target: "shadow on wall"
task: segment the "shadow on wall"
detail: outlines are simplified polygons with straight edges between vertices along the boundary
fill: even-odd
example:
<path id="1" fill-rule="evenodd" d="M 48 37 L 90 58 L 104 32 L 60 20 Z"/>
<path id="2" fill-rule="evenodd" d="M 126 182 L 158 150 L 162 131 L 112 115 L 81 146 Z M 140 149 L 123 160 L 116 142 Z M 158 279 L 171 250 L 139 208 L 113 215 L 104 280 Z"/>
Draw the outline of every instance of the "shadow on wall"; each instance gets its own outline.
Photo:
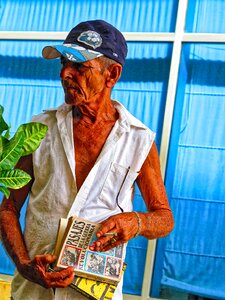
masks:
<path id="1" fill-rule="evenodd" d="M 42 58 L 28 57 L 0 56 L 1 64 L 1 77 L 8 78 L 27 79 L 50 80 L 59 80 L 59 74 L 61 66 L 59 60 L 46 60 Z M 127 59 L 124 68 L 123 73 L 119 81 L 126 82 L 167 82 L 168 78 L 169 70 L 169 65 L 170 63 L 168 59 Z"/>
<path id="2" fill-rule="evenodd" d="M 0 56 L 1 64 L 1 72 L 0 77 L 7 78 L 49 80 L 59 80 L 60 64 L 59 60 L 46 60 L 42 58 L 28 57 Z M 169 75 L 170 61 L 167 59 L 158 58 L 160 59 L 127 59 L 124 68 L 123 73 L 120 79 L 121 82 L 167 82 Z M 207 74 L 207 76 L 196 76 L 195 84 L 212 86 L 224 86 L 225 70 L 225 62 L 205 60 L 193 60 L 188 60 L 187 68 L 188 72 L 187 84 L 190 82 L 194 72 L 196 73 Z"/>

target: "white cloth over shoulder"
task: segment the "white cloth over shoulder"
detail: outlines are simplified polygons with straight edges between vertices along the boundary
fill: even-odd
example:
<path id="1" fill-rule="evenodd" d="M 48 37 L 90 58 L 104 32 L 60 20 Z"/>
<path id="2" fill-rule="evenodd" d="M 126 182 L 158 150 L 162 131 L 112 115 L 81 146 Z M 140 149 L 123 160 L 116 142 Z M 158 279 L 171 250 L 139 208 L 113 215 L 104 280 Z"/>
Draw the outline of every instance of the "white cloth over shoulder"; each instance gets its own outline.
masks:
<path id="1" fill-rule="evenodd" d="M 119 117 L 107 139 L 105 144 L 96 162 L 79 191 L 77 193 L 75 171 L 76 167 L 74 158 L 75 152 L 73 139 L 72 116 L 71 107 L 65 104 L 56 109 L 49 110 L 33 118 L 33 120 L 48 125 L 48 132 L 40 146 L 33 155 L 34 181 L 30 195 L 27 211 L 25 233 L 25 241 L 31 258 L 38 254 L 52 253 L 55 241 L 59 219 L 67 217 L 74 214 L 80 217 L 96 222 L 101 222 L 110 216 L 121 212 L 120 207 L 126 212 L 133 211 L 133 206 L 134 182 L 151 148 L 155 134 L 128 112 L 120 103 L 112 101 L 119 114 Z M 12 297 L 16 300 L 23 300 L 80 299 L 71 288 L 57 289 L 55 296 L 52 289 L 45 289 L 36 284 L 29 282 L 17 273 L 12 283 Z M 114 300 L 122 300 L 122 282 L 116 290 Z"/>

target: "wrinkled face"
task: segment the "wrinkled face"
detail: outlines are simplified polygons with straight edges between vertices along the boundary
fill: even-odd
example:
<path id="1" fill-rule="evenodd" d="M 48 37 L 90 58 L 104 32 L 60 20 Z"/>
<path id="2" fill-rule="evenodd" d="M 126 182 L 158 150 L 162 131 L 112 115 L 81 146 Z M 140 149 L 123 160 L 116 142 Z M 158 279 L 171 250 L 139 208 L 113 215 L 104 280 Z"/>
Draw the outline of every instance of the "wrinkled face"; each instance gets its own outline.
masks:
<path id="1" fill-rule="evenodd" d="M 98 59 L 96 59 L 82 63 L 77 63 L 70 61 L 62 56 L 61 60 L 62 68 L 60 74 L 62 85 L 64 89 L 65 95 L 65 102 L 70 105 L 77 105 L 75 106 L 83 105 L 87 105 L 96 98 L 100 97 L 102 93 L 105 88 L 105 72 L 103 71 L 102 62 Z"/>

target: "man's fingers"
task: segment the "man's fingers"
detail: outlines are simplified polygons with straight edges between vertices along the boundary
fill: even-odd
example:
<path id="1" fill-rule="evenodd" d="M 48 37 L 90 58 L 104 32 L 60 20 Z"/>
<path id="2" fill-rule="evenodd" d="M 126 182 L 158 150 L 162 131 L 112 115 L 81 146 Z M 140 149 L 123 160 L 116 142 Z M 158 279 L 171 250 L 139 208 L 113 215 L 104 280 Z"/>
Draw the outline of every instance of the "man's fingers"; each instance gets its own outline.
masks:
<path id="1" fill-rule="evenodd" d="M 100 237 L 109 232 L 114 232 L 116 228 L 115 229 L 116 225 L 116 224 L 114 220 L 113 221 L 114 216 L 106 220 L 101 223 L 101 227 L 100 229 L 97 233 L 97 237 Z"/>
<path id="2" fill-rule="evenodd" d="M 110 240 L 107 244 L 104 245 L 101 251 L 105 251 L 104 252 L 109 250 L 119 245 L 121 245 L 121 240 L 118 240 L 112 243 Z"/>
<path id="3" fill-rule="evenodd" d="M 52 263 L 56 260 L 56 256 L 49 254 L 45 254 L 47 255 L 39 255 L 35 256 L 34 261 L 35 263 L 40 276 L 42 279 L 42 285 L 48 288 L 54 287 L 61 288 L 67 287 L 73 280 L 74 276 L 74 271 L 73 267 L 69 267 L 65 269 L 58 271 L 49 272 L 46 268 L 46 266 Z"/>
<path id="4" fill-rule="evenodd" d="M 49 287 L 64 287 L 68 286 L 72 282 L 74 278 L 74 274 L 73 267 L 69 267 L 69 268 L 56 272 L 52 272 L 46 273 L 46 278 Z"/>
<path id="5" fill-rule="evenodd" d="M 45 254 L 47 255 L 36 255 L 34 259 L 34 261 L 38 264 L 45 265 L 50 264 L 54 262 L 55 262 L 55 261 L 57 257 L 53 255 L 49 254 Z"/>
<path id="6" fill-rule="evenodd" d="M 47 273 L 49 276 L 50 277 L 53 279 L 57 279 L 58 280 L 63 279 L 72 275 L 73 277 L 74 273 L 73 267 L 68 267 L 68 268 L 60 270 L 61 271 L 49 272 Z"/>

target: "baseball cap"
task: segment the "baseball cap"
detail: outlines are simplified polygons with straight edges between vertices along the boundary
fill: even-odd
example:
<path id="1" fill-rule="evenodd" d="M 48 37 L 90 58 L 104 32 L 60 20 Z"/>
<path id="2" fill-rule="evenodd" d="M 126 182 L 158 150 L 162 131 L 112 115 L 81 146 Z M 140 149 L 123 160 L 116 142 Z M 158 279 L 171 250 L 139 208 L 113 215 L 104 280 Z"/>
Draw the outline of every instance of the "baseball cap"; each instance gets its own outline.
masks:
<path id="1" fill-rule="evenodd" d="M 102 20 L 91 20 L 80 23 L 71 30 L 67 36 L 63 44 L 59 45 L 47 46 L 42 50 L 42 54 L 44 58 L 49 59 L 53 59 L 61 56 L 62 55 L 68 59 L 75 62 L 84 62 L 99 57 L 103 55 L 114 60 L 122 65 L 124 65 L 127 52 L 127 45 L 124 37 L 120 31 L 110 24 Z"/>

